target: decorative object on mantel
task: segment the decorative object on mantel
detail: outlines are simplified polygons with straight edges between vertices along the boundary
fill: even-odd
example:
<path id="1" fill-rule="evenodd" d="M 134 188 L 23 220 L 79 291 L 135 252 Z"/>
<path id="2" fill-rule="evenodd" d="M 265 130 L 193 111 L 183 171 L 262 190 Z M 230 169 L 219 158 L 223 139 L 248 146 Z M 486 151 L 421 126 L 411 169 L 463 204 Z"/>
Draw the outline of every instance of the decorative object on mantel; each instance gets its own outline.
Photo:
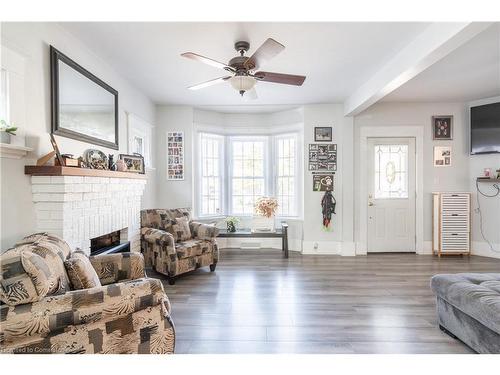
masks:
<path id="1" fill-rule="evenodd" d="M 334 173 L 328 174 L 318 173 L 314 173 L 313 176 L 313 192 L 333 191 L 334 187 Z"/>
<path id="2" fill-rule="evenodd" d="M 0 119 L 0 143 L 9 144 L 11 143 L 11 135 L 16 135 L 17 127 L 10 125 L 8 125 L 6 121 L 2 119 L 1 121 Z"/>
<path id="3" fill-rule="evenodd" d="M 183 153 L 184 149 L 184 132 L 167 132 L 167 150 L 168 156 L 167 179 L 170 180 L 184 180 L 184 157 Z"/>
<path id="4" fill-rule="evenodd" d="M 108 157 L 108 169 L 114 171 L 118 170 L 116 164 L 114 160 L 114 156 L 113 154 L 109 154 Z"/>
<path id="5" fill-rule="evenodd" d="M 453 116 L 449 115 L 445 116 L 432 116 L 433 134 L 433 140 L 452 140 L 452 136 Z"/>
<path id="6" fill-rule="evenodd" d="M 36 165 L 38 166 L 42 166 L 46 165 L 55 155 L 57 162 L 58 160 L 58 165 L 63 166 L 65 166 L 64 158 L 62 156 L 59 151 L 59 149 L 56 141 L 53 135 L 54 134 L 50 134 L 50 141 L 53 148 L 54 149 L 41 157 L 37 159 Z"/>
<path id="7" fill-rule="evenodd" d="M 272 197 L 262 197 L 258 198 L 254 206 L 254 210 L 255 214 L 252 219 L 252 232 L 274 232 L 274 224 L 275 214 L 278 207 L 278 203 L 276 198 Z"/>
<path id="8" fill-rule="evenodd" d="M 315 127 L 314 130 L 314 138 L 315 142 L 332 142 L 332 127 Z"/>
<path id="9" fill-rule="evenodd" d="M 120 159 L 119 158 L 115 164 L 116 166 L 116 170 L 122 172 L 127 172 L 128 167 L 124 160 Z"/>
<path id="10" fill-rule="evenodd" d="M 127 170 L 132 173 L 137 173 L 144 174 L 145 172 L 145 168 L 144 159 L 142 155 L 138 154 L 129 155 L 127 154 L 119 154 L 119 159 L 123 161 L 126 165 L 127 166 Z"/>
<path id="11" fill-rule="evenodd" d="M 238 217 L 230 216 L 225 219 L 226 224 L 227 228 L 227 232 L 233 233 L 236 232 L 236 227 L 240 220 Z"/>
<path id="12" fill-rule="evenodd" d="M 71 167 L 79 167 L 79 164 L 78 159 L 73 158 L 73 154 L 63 154 L 61 155 L 64 161 L 64 166 Z"/>
<path id="13" fill-rule="evenodd" d="M 322 224 L 323 222 L 323 228 L 328 230 L 330 226 L 332 215 L 332 214 L 336 214 L 335 210 L 336 206 L 336 200 L 333 195 L 331 191 L 326 191 L 321 201 L 323 219 Z"/>
<path id="14" fill-rule="evenodd" d="M 497 179 L 500 179 L 500 167 L 497 171 L 496 169 L 497 175 Z"/>
<path id="15" fill-rule="evenodd" d="M 332 172 L 337 170 L 337 144 L 309 144 L 309 171 L 327 171 Z"/>
<path id="16" fill-rule="evenodd" d="M 108 169 L 108 159 L 106 155 L 101 151 L 96 149 L 88 149 L 84 151 L 83 157 L 85 162 L 88 168 L 106 170 Z"/>
<path id="17" fill-rule="evenodd" d="M 434 167 L 447 167 L 451 166 L 451 146 L 435 146 L 434 149 Z"/>
<path id="18" fill-rule="evenodd" d="M 56 159 L 59 163 L 60 166 L 64 166 L 64 159 L 63 159 L 58 147 L 57 143 L 53 134 L 50 134 L 50 139 L 53 149 L 55 153 Z"/>

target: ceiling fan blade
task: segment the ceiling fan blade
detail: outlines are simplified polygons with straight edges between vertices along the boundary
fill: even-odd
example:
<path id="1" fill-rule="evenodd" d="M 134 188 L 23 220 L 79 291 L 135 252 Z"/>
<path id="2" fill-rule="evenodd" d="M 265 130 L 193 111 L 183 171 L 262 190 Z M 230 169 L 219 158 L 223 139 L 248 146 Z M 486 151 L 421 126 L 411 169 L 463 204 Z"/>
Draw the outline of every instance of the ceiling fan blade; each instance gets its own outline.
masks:
<path id="1" fill-rule="evenodd" d="M 306 78 L 306 76 L 285 74 L 269 72 L 259 71 L 254 74 L 255 78 L 261 81 L 271 82 L 276 83 L 292 85 L 301 86 Z"/>
<path id="2" fill-rule="evenodd" d="M 182 53 L 181 56 L 197 61 L 198 61 L 216 68 L 222 69 L 230 71 L 234 71 L 234 69 L 225 64 L 212 59 L 195 53 L 189 52 L 185 52 L 187 53 Z"/>
<path id="3" fill-rule="evenodd" d="M 243 97 L 245 101 L 255 100 L 258 99 L 257 93 L 255 87 L 254 87 L 250 90 L 245 92 Z"/>
<path id="4" fill-rule="evenodd" d="M 231 78 L 231 76 L 227 76 L 225 77 L 221 77 L 211 80 L 192 86 L 188 87 L 188 89 L 192 90 L 196 90 L 211 86 L 217 84 L 221 83 Z"/>
<path id="5" fill-rule="evenodd" d="M 245 68 L 251 70 L 256 69 L 263 65 L 284 50 L 285 46 L 271 38 L 268 38 L 254 53 L 244 64 Z"/>

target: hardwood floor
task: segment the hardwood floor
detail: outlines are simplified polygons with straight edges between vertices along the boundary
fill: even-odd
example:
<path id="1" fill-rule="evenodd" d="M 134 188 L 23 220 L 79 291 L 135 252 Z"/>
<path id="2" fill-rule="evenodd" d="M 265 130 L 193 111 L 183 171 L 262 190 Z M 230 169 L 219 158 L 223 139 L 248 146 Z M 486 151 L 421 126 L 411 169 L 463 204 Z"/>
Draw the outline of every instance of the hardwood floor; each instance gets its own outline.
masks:
<path id="1" fill-rule="evenodd" d="M 439 273 L 479 272 L 500 272 L 500 260 L 481 257 L 444 257 L 440 259 L 429 255 L 399 254 L 377 254 L 353 257 L 306 255 L 290 252 L 290 259 L 283 259 L 280 250 L 221 250 L 221 258 L 215 273 L 210 273 L 208 267 L 179 278 L 171 287 L 163 276 L 150 271 L 149 276 L 161 278 L 172 305 L 172 314 L 176 329 L 176 353 L 471 353 L 465 345 L 443 333 L 437 328 L 434 297 L 429 286 L 430 276 Z"/>

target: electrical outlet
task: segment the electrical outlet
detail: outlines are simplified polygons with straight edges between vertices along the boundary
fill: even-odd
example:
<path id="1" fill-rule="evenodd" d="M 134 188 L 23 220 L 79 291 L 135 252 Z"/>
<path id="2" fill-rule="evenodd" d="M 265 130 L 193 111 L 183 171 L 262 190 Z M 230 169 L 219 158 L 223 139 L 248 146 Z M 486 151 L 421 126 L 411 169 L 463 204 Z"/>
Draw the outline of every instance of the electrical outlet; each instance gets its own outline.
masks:
<path id="1" fill-rule="evenodd" d="M 314 242 L 313 246 L 315 250 L 317 250 L 319 246 L 317 242 Z"/>

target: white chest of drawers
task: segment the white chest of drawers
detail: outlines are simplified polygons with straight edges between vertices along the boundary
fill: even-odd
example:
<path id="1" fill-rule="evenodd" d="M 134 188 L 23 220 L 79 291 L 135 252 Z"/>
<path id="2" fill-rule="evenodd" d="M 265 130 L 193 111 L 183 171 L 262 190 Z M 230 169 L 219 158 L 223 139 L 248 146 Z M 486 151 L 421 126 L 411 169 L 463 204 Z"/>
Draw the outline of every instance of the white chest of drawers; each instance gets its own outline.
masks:
<path id="1" fill-rule="evenodd" d="M 433 193 L 433 253 L 438 255 L 439 257 L 444 254 L 470 254 L 471 206 L 471 194 L 467 192 L 460 193 L 450 192 Z"/>

